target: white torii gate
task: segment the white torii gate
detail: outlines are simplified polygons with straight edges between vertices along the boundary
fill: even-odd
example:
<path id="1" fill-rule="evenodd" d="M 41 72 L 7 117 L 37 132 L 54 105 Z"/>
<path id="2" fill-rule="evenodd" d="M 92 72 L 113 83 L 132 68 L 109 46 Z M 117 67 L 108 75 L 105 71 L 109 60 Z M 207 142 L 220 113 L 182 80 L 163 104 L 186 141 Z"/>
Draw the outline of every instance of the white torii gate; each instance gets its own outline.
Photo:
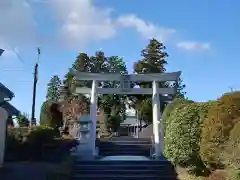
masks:
<path id="1" fill-rule="evenodd" d="M 152 94 L 153 118 L 153 127 L 154 143 L 156 158 L 160 157 L 162 155 L 163 147 L 163 136 L 162 131 L 164 130 L 159 129 L 159 125 L 161 116 L 159 94 L 175 94 L 175 88 L 159 88 L 159 82 L 176 81 L 181 74 L 181 71 L 168 73 L 138 74 L 123 74 L 101 73 L 90 73 L 82 72 L 71 70 L 71 74 L 75 77 L 76 81 L 88 80 L 92 81 L 92 88 L 76 87 L 75 93 L 80 94 L 90 94 L 91 96 L 90 117 L 92 118 L 93 126 L 94 130 L 92 136 L 93 137 L 92 148 L 95 149 L 96 130 L 97 112 L 97 95 L 100 94 Z M 97 87 L 98 85 L 98 81 L 120 81 L 121 87 L 119 88 L 101 88 Z M 131 88 L 131 82 L 152 82 L 152 88 Z M 162 142 L 160 142 L 160 137 L 161 139 Z"/>

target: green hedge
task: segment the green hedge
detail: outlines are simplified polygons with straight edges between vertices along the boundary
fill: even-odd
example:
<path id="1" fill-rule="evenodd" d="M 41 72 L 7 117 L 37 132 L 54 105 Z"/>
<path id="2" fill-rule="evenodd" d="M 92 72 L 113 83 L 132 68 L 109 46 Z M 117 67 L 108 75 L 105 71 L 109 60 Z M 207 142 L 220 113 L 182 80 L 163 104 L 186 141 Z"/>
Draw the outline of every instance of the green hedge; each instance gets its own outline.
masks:
<path id="1" fill-rule="evenodd" d="M 201 146 L 200 153 L 201 151 L 201 157 L 209 168 L 214 169 L 221 167 L 223 165 L 221 162 L 221 155 L 225 145 L 229 138 L 230 132 L 236 122 L 238 121 L 237 118 L 240 117 L 240 92 L 229 93 L 225 94 L 210 108 L 208 112 L 207 117 L 204 121 L 202 129 L 201 140 L 200 146 Z"/>
<path id="2" fill-rule="evenodd" d="M 224 151 L 222 153 L 221 157 L 221 161 L 225 166 L 229 168 L 238 169 L 240 170 L 240 117 L 238 118 L 239 122 L 235 124 L 234 128 L 231 130 L 228 142 L 226 144 L 224 147 Z"/>
<path id="3" fill-rule="evenodd" d="M 165 156 L 173 162 L 189 169 L 189 172 L 194 173 L 200 173 L 205 172 L 206 169 L 203 163 L 199 154 L 200 148 L 199 144 L 201 137 L 201 126 L 204 119 L 205 118 L 209 108 L 213 102 L 208 102 L 204 103 L 189 103 L 179 107 L 172 111 L 171 115 L 169 118 L 166 129 L 165 138 L 165 147 L 164 152 Z"/>
<path id="4" fill-rule="evenodd" d="M 52 128 L 44 126 L 36 126 L 36 127 L 29 129 L 22 130 L 22 128 L 14 128 L 8 130 L 6 148 L 6 155 L 5 157 L 7 161 L 31 160 L 57 161 L 61 160 L 64 155 L 69 153 L 69 151 L 72 147 L 77 145 L 76 140 L 72 139 L 66 139 L 62 138 L 58 132 Z"/>
<path id="5" fill-rule="evenodd" d="M 162 117 L 162 119 L 164 131 L 165 132 L 167 124 L 170 124 L 170 120 L 171 120 L 170 116 L 171 116 L 173 111 L 177 108 L 180 108 L 186 105 L 187 104 L 194 103 L 193 101 L 184 99 L 182 98 L 175 98 L 172 102 L 168 104 L 164 110 Z"/>

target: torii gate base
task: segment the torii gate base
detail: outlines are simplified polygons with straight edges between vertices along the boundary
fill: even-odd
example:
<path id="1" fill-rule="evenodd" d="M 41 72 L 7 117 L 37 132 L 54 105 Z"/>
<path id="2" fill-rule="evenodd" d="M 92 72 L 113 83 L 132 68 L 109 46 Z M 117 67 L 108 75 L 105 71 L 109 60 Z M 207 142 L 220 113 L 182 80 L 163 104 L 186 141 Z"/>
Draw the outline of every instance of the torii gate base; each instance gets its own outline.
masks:
<path id="1" fill-rule="evenodd" d="M 87 73 L 75 71 L 71 71 L 72 75 L 76 78 L 77 81 L 88 80 L 92 80 L 92 89 L 80 87 L 76 87 L 75 92 L 81 94 L 91 94 L 90 116 L 92 120 L 93 126 L 92 136 L 93 141 L 92 142 L 92 151 L 94 155 L 95 153 L 96 126 L 97 116 L 97 95 L 100 94 L 152 94 L 153 119 L 153 132 L 154 138 L 155 158 L 158 159 L 162 156 L 164 145 L 163 129 L 161 129 L 160 124 L 161 113 L 160 108 L 160 103 L 159 94 L 174 94 L 176 89 L 170 88 L 159 88 L 159 82 L 174 81 L 180 76 L 181 72 L 166 73 L 150 74 L 134 74 L 128 75 L 114 74 L 92 73 Z M 120 81 L 121 88 L 98 88 L 98 81 Z M 131 88 L 131 82 L 148 82 L 152 80 L 152 88 Z"/>

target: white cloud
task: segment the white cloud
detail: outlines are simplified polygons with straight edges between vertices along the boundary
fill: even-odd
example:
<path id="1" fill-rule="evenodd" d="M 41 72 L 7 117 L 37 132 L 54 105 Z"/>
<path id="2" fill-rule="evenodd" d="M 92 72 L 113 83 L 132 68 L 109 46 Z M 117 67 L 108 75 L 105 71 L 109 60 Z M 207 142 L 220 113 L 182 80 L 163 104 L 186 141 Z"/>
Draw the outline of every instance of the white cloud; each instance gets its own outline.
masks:
<path id="1" fill-rule="evenodd" d="M 78 49 L 82 47 L 87 43 L 98 40 L 102 40 L 111 38 L 115 36 L 119 27 L 127 28 L 131 28 L 135 30 L 145 39 L 156 38 L 162 41 L 165 41 L 173 35 L 176 31 L 175 29 L 157 25 L 146 21 L 133 14 L 126 14 L 121 15 L 117 18 L 113 18 L 111 9 L 107 8 L 101 8 L 94 5 L 92 0 L 0 0 L 0 41 L 1 47 L 8 46 L 8 50 L 17 47 L 21 50 L 21 46 L 28 45 L 35 46 L 41 42 L 45 42 L 45 44 L 64 44 L 71 48 Z M 48 37 L 41 35 L 37 29 L 37 27 L 44 27 L 44 24 L 37 24 L 34 18 L 35 13 L 43 16 L 40 17 L 46 18 L 42 13 L 44 13 L 46 7 L 51 11 L 47 18 L 52 20 L 53 26 L 46 28 L 52 28 Z M 197 49 L 209 49 L 210 45 L 206 43 L 190 42 L 181 42 L 177 44 L 177 46 L 188 50 Z"/>
<path id="2" fill-rule="evenodd" d="M 34 42 L 35 40 L 35 27 L 36 23 L 33 18 L 33 14 L 32 10 L 30 6 L 27 2 L 26 0 L 1 0 L 0 3 L 0 44 L 5 44 L 5 46 L 12 46 L 14 47 L 19 45 L 23 45 Z"/>
<path id="3" fill-rule="evenodd" d="M 204 43 L 192 41 L 181 41 L 183 42 L 179 42 L 177 45 L 177 47 L 182 48 L 180 49 L 193 50 L 205 50 L 210 49 L 210 44 L 208 43 Z"/>
<path id="4" fill-rule="evenodd" d="M 166 39 L 171 35 L 176 32 L 176 30 L 172 28 L 168 28 L 159 26 L 149 22 L 147 22 L 133 14 L 128 14 L 130 15 L 123 15 L 119 17 L 117 21 L 119 25 L 123 26 L 124 27 L 133 28 L 145 38 L 153 38 L 153 37 L 162 41 Z"/>
<path id="5" fill-rule="evenodd" d="M 114 36 L 116 32 L 115 27 L 113 21 L 111 17 L 111 9 L 98 8 L 94 6 L 91 0 L 68 0 L 66 4 L 66 0 L 50 0 L 51 4 L 56 15 L 59 21 L 62 23 L 58 32 L 62 40 L 69 45 L 76 47 L 78 47 L 90 41 L 95 40 L 101 40 L 110 38 Z"/>

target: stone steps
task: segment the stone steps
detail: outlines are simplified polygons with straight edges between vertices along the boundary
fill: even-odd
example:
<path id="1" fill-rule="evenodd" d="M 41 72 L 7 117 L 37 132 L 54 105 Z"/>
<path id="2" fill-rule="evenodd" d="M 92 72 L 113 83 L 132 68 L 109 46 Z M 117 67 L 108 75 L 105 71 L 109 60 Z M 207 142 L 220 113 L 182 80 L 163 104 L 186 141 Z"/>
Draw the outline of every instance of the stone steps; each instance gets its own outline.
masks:
<path id="1" fill-rule="evenodd" d="M 177 180 L 177 175 L 175 171 L 174 166 L 169 162 L 165 160 L 161 160 L 137 161 L 103 161 L 99 160 L 87 161 L 80 161 L 76 160 L 73 173 L 72 180 L 107 180 L 105 179 L 114 180 L 173 180 Z M 144 156 L 148 157 L 150 154 L 151 143 L 146 139 L 137 139 L 126 137 L 115 137 L 110 139 L 101 139 L 98 141 L 99 155 L 104 156 L 125 155 Z"/>
<path id="2" fill-rule="evenodd" d="M 130 137 L 114 137 L 108 140 L 102 139 L 100 139 L 100 143 L 98 144 L 99 156 L 104 156 L 123 155 L 129 155 L 146 156 L 150 156 L 151 143 L 150 142 L 148 139 L 138 139 Z"/>
<path id="3" fill-rule="evenodd" d="M 109 180 L 132 180 L 136 179 L 141 180 L 145 179 L 158 180 L 177 180 L 175 171 L 173 166 L 169 162 L 165 161 L 80 161 L 75 163 L 74 174 L 71 178 L 77 180 L 79 179 L 89 180 L 101 180 L 109 178 Z"/>

